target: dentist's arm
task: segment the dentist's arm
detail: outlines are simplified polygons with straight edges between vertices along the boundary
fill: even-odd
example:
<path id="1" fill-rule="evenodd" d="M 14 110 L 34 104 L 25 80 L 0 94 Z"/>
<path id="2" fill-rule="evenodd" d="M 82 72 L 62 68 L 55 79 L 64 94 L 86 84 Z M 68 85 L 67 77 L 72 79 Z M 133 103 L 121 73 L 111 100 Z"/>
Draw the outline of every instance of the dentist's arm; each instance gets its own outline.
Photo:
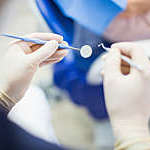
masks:
<path id="1" fill-rule="evenodd" d="M 67 54 L 67 50 L 57 50 L 58 46 L 58 42 L 59 43 L 63 42 L 63 37 L 60 36 L 55 34 L 49 33 L 35 33 L 33 34 L 27 36 L 27 37 L 40 39 L 43 40 L 47 40 L 48 42 L 44 45 L 43 46 L 31 43 L 29 43 L 21 41 L 16 41 L 11 44 L 9 48 L 4 57 L 1 58 L 0 65 L 0 71 L 1 69 L 0 78 L 0 104 L 4 106 L 8 111 L 23 97 L 30 84 L 33 77 L 38 68 L 44 65 L 58 62 L 63 59 L 63 57 Z"/>

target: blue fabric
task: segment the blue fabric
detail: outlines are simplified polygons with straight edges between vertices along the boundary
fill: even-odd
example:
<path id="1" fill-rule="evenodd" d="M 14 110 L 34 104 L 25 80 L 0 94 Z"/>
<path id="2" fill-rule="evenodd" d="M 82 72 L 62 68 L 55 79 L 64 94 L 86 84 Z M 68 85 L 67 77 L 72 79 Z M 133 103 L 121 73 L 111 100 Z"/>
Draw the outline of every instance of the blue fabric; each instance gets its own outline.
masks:
<path id="1" fill-rule="evenodd" d="M 87 83 L 85 79 L 86 75 L 84 72 L 81 72 L 77 69 L 75 69 L 73 64 L 68 65 L 70 64 L 65 65 L 66 62 L 64 61 L 59 64 L 56 65 L 54 71 L 54 81 L 57 86 L 62 89 L 66 90 L 74 103 L 78 105 L 83 106 L 88 109 L 88 110 L 92 117 L 93 117 L 96 119 L 100 119 L 107 118 L 108 116 L 105 105 L 104 96 L 103 85 L 96 86 L 92 86 Z"/>
<path id="2" fill-rule="evenodd" d="M 100 54 L 104 52 L 103 49 L 98 47 L 98 43 L 102 43 L 101 42 L 105 44 L 105 46 L 109 47 L 112 43 L 102 37 L 96 35 L 92 32 L 89 31 L 83 27 L 76 23 L 74 26 L 76 28 L 74 29 L 76 34 L 74 36 L 73 46 L 81 47 L 82 45 L 87 44 L 91 45 L 93 49 L 93 53 L 91 57 L 87 59 L 82 58 L 78 52 L 74 51 L 70 51 L 69 55 L 62 61 L 54 66 L 54 81 L 57 86 L 62 89 L 63 89 L 68 92 L 71 99 L 74 103 L 83 106 L 85 106 L 93 117 L 97 119 L 103 119 L 108 117 L 108 115 L 106 109 L 104 97 L 103 85 L 93 86 L 87 83 L 86 79 L 87 73 L 90 67 L 93 62 Z"/>
<path id="3" fill-rule="evenodd" d="M 74 45 L 72 46 L 79 47 L 83 45 L 87 44 L 91 45 L 94 50 L 92 57 L 85 59 L 81 57 L 79 53 L 74 51 L 70 51 L 69 55 L 62 61 L 54 66 L 54 81 L 57 86 L 61 89 L 67 91 L 72 101 L 76 104 L 84 106 L 87 108 L 92 116 L 97 119 L 107 118 L 108 116 L 105 105 L 104 94 L 103 89 L 103 85 L 95 86 L 89 85 L 86 80 L 87 73 L 90 67 L 93 62 L 103 51 L 103 50 L 97 47 L 98 42 L 102 42 L 109 47 L 111 43 L 103 38 L 101 34 L 103 33 L 105 29 L 114 18 L 118 14 L 125 9 L 127 1 L 128 0 L 70 0 L 36 0 L 37 5 L 41 13 L 49 26 L 53 32 L 63 35 L 65 40 L 66 40 Z M 76 29 L 76 23 L 79 28 L 80 29 Z"/>
<path id="4" fill-rule="evenodd" d="M 91 30 L 97 34 L 99 34 L 103 33 L 105 29 L 114 18 L 116 16 L 125 9 L 127 4 L 127 0 L 77 0 L 35 0 L 37 6 L 41 14 L 50 28 L 51 28 L 53 32 L 63 35 L 65 40 L 69 42 L 71 44 L 73 40 L 74 31 L 73 22 L 76 21 L 82 25 L 86 27 Z"/>
<path id="5" fill-rule="evenodd" d="M 94 53 L 91 58 L 87 59 L 82 58 L 79 53 L 74 52 L 76 51 L 71 51 L 67 57 L 62 61 L 61 62 L 54 65 L 54 83 L 60 88 L 68 92 L 69 95 L 71 99 L 75 104 L 83 106 L 87 108 L 92 117 L 96 119 L 103 119 L 108 117 L 108 116 L 105 104 L 104 95 L 103 85 L 94 86 L 89 84 L 88 83 L 86 79 L 87 73 L 90 67 L 93 62 L 100 54 L 104 52 L 101 48 L 96 47 L 94 48 L 93 46 Z M 98 38 L 101 42 L 105 43 L 106 46 L 110 47 L 111 43 L 101 38 L 101 40 Z"/>
<path id="6" fill-rule="evenodd" d="M 58 8 L 56 4 L 52 1 L 54 0 L 35 0 L 36 4 L 37 7 L 41 14 L 45 20 L 50 29 L 55 33 L 62 35 L 63 35 L 64 39 L 65 40 L 71 44 L 73 39 L 74 31 L 73 24 L 73 20 L 70 19 L 64 16 Z"/>
<path id="7" fill-rule="evenodd" d="M 64 15 L 74 20 L 85 27 L 89 29 L 97 34 L 101 35 L 110 23 L 118 14 L 124 10 L 125 10 L 127 4 L 127 0 L 70 0 L 54 0 L 54 1 L 59 7 Z"/>

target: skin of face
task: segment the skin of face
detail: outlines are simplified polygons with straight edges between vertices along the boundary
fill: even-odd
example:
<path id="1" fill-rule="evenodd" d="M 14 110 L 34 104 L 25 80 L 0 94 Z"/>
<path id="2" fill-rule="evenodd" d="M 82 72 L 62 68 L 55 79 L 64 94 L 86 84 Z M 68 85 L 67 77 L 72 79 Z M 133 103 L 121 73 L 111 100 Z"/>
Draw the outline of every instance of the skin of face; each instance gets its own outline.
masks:
<path id="1" fill-rule="evenodd" d="M 128 18 L 141 15 L 150 11 L 150 0 L 128 0 L 128 3 L 127 8 L 124 12 L 120 14 L 120 17 L 123 17 Z"/>

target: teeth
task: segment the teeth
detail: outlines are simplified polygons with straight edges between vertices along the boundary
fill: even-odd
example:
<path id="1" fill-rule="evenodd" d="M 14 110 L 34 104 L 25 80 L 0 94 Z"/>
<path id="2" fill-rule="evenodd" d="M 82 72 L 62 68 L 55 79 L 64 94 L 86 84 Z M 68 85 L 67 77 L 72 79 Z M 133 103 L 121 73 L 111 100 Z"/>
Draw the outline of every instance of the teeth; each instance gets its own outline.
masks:
<path id="1" fill-rule="evenodd" d="M 81 47 L 80 53 L 83 58 L 87 58 L 91 56 L 93 51 L 92 50 L 91 46 L 87 45 L 85 45 Z"/>

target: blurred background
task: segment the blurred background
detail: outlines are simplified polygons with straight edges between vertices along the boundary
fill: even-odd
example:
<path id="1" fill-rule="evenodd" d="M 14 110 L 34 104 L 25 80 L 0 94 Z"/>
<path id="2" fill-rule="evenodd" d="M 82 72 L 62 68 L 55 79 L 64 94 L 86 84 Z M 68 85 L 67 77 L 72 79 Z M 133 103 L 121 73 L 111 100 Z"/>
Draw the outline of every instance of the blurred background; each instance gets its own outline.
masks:
<path id="1" fill-rule="evenodd" d="M 78 149 L 95 150 L 103 149 L 108 150 L 113 149 L 113 137 L 110 125 L 109 125 L 102 119 L 100 123 L 92 118 L 89 114 L 84 108 L 75 106 L 68 98 L 67 94 L 63 93 L 58 89 L 54 85 L 52 79 L 52 66 L 46 66 L 38 71 L 32 83 L 40 86 L 44 90 L 49 101 L 51 106 L 52 116 L 52 121 L 55 131 L 57 137 L 62 145 L 78 148 Z M 20 35 L 28 34 L 34 32 L 51 32 L 47 28 L 45 23 L 40 18 L 39 14 L 36 10 L 34 4 L 34 0 L 0 0 L 0 33 L 10 33 Z M 11 39 L 0 37 L 0 56 L 4 55 L 7 49 L 8 44 L 11 40 Z M 142 45 L 147 49 L 147 46 L 150 46 L 149 41 L 141 41 Z"/>

